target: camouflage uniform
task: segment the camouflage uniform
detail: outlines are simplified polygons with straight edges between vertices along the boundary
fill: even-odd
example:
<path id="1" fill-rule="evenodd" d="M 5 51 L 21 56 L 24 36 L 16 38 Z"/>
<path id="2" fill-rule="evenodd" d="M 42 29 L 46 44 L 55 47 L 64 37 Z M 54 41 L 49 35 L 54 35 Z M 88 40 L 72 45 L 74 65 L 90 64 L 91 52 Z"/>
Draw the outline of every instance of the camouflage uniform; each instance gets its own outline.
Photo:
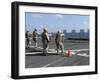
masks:
<path id="1" fill-rule="evenodd" d="M 55 40 L 57 48 L 57 55 L 59 53 L 59 49 L 61 49 L 62 54 L 64 51 L 63 39 L 61 34 L 58 30 L 58 33 L 56 35 L 56 39 Z"/>
<path id="2" fill-rule="evenodd" d="M 28 48 L 30 46 L 30 42 L 29 31 L 27 31 L 26 34 L 25 38 L 26 36 L 26 44 Z"/>
<path id="3" fill-rule="evenodd" d="M 44 32 L 42 34 L 42 38 L 43 48 L 43 52 L 44 54 L 48 53 L 49 46 L 50 40 L 49 35 L 47 31 L 46 32 L 44 28 Z"/>
<path id="4" fill-rule="evenodd" d="M 35 43 L 35 47 L 37 47 L 38 41 L 37 43 L 38 39 L 38 34 L 36 28 L 33 32 L 33 40 Z"/>

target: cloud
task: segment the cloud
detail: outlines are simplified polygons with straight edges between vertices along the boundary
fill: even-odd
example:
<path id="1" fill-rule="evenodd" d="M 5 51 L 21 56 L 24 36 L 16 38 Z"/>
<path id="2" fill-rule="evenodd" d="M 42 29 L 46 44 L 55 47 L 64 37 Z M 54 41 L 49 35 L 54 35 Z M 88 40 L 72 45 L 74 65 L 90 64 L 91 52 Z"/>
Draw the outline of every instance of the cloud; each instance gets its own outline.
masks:
<path id="1" fill-rule="evenodd" d="M 44 17 L 40 14 L 30 14 L 30 16 L 37 18 L 41 18 Z"/>
<path id="2" fill-rule="evenodd" d="M 53 15 L 57 18 L 63 18 L 63 15 L 59 14 Z"/>

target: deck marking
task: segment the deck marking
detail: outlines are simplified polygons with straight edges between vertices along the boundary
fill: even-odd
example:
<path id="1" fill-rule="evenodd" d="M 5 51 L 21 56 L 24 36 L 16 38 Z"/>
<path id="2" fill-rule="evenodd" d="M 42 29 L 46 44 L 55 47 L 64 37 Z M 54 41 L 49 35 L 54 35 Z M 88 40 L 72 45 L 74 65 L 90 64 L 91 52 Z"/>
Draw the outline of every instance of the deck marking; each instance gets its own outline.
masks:
<path id="1" fill-rule="evenodd" d="M 88 57 L 90 56 L 85 53 L 79 54 L 81 53 L 78 54 L 76 55 Z"/>
<path id="2" fill-rule="evenodd" d="M 89 57 L 90 56 L 85 53 L 85 54 L 82 53 L 81 55 L 80 53 L 78 54 L 76 53 L 82 51 L 88 51 L 90 49 L 77 49 L 79 50 L 75 49 L 77 50 L 71 50 L 71 54 L 73 55 L 77 54 L 78 55 L 81 56 Z M 44 52 L 27 52 L 25 53 L 26 55 L 31 54 L 39 54 Z M 49 54 L 54 53 L 56 53 L 56 51 L 51 51 L 53 52 L 48 52 Z M 67 53 L 65 50 L 64 53 Z M 67 51 L 68 51 L 68 50 L 67 49 Z"/>
<path id="3" fill-rule="evenodd" d="M 62 59 L 58 59 L 50 63 L 43 66 L 42 68 L 48 67 L 49 66 L 53 64 L 55 64 L 63 60 L 64 59 L 66 58 L 60 58 Z"/>

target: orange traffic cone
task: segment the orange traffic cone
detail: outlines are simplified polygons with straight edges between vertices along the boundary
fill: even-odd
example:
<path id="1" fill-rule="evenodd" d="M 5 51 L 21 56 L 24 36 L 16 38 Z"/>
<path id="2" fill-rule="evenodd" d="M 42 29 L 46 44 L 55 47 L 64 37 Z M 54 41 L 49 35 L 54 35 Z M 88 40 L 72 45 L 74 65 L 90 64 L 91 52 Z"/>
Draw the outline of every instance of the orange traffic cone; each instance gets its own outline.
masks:
<path id="1" fill-rule="evenodd" d="M 69 48 L 68 49 L 68 57 L 72 56 L 71 55 L 71 52 Z"/>

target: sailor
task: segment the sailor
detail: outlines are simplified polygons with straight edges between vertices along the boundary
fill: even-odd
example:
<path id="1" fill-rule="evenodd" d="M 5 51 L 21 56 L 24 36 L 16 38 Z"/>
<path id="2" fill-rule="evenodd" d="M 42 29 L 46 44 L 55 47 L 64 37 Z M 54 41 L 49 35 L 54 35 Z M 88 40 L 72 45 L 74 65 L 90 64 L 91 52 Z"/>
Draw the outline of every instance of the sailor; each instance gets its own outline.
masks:
<path id="1" fill-rule="evenodd" d="M 48 53 L 50 40 L 49 34 L 46 27 L 45 29 L 44 27 L 43 31 L 42 36 L 43 50 L 43 54 L 47 55 L 46 54 Z"/>
<path id="2" fill-rule="evenodd" d="M 26 44 L 28 48 L 30 46 L 30 42 L 29 31 L 26 31 L 25 38 L 26 36 Z"/>
<path id="3" fill-rule="evenodd" d="M 37 33 L 37 29 L 34 29 L 33 34 L 33 40 L 35 43 L 35 48 L 37 48 L 38 42 L 38 35 L 40 34 Z"/>
<path id="4" fill-rule="evenodd" d="M 57 51 L 57 55 L 59 53 L 59 49 L 61 49 L 61 52 L 63 55 L 64 51 L 64 47 L 63 42 L 63 38 L 60 30 L 59 30 L 56 35 L 55 41 L 56 43 Z"/>

